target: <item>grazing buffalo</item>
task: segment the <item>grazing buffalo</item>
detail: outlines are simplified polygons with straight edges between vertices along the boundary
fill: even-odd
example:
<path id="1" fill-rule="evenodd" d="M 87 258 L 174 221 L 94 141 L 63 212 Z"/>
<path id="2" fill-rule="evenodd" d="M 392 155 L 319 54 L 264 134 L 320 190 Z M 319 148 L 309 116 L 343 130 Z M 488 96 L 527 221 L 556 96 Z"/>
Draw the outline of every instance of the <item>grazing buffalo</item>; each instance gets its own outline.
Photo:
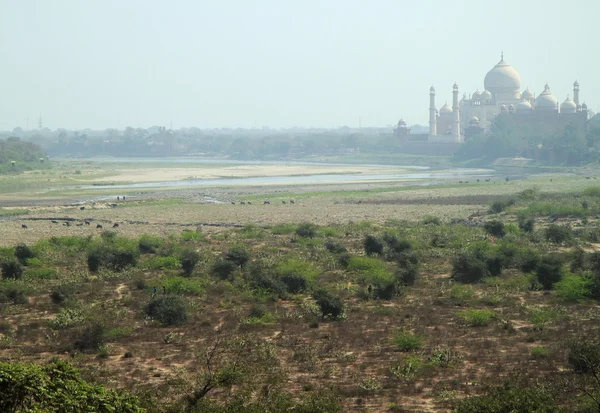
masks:
<path id="1" fill-rule="evenodd" d="M 52 220 L 51 223 L 56 224 L 58 224 L 58 221 L 54 220 Z"/>
<path id="2" fill-rule="evenodd" d="M 88 220 L 86 220 L 84 221 L 85 225 L 90 225 L 90 221 Z"/>
<path id="3" fill-rule="evenodd" d="M 82 226 L 85 224 L 81 223 L 77 223 L 79 224 L 76 224 L 76 226 Z"/>
<path id="4" fill-rule="evenodd" d="M 249 200 L 247 203 L 248 205 L 252 205 L 252 204 Z"/>
<path id="5" fill-rule="evenodd" d="M 265 200 L 263 204 L 265 205 L 270 204 L 270 202 Z"/>
<path id="6" fill-rule="evenodd" d="M 282 200 L 282 204 L 286 204 L 286 201 L 284 200 Z"/>
<path id="7" fill-rule="evenodd" d="M 241 206 L 242 205 L 245 205 L 245 202 L 244 201 L 240 201 Z"/>
<path id="8" fill-rule="evenodd" d="M 71 226 L 71 223 L 69 221 L 65 221 L 63 224 L 63 226 Z"/>
<path id="9" fill-rule="evenodd" d="M 114 223 L 113 226 L 113 228 L 115 228 L 119 227 L 119 224 L 118 223 Z"/>
<path id="10" fill-rule="evenodd" d="M 590 180 L 592 178 L 588 176 L 585 177 L 586 180 Z"/>
<path id="11" fill-rule="evenodd" d="M 21 226 L 22 229 L 28 229 L 27 225 L 23 224 Z"/>
<path id="12" fill-rule="evenodd" d="M 235 201 L 231 201 L 232 206 L 233 205 L 236 205 L 236 202 Z"/>
<path id="13" fill-rule="evenodd" d="M 82 206 L 78 209 L 82 210 L 85 210 L 85 206 Z"/>
<path id="14" fill-rule="evenodd" d="M 294 200 L 290 200 L 289 203 L 291 204 L 295 204 L 295 201 Z"/>
<path id="15" fill-rule="evenodd" d="M 96 228 L 98 229 L 102 229 L 103 228 L 101 224 L 97 224 Z"/>

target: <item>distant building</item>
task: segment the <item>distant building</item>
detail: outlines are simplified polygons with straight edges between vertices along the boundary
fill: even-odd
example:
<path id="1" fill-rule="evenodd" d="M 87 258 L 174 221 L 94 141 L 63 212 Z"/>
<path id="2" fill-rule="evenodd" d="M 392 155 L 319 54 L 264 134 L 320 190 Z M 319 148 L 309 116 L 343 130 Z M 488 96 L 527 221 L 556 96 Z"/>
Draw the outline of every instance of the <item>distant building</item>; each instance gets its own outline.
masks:
<path id="1" fill-rule="evenodd" d="M 452 107 L 446 102 L 438 111 L 435 102 L 435 87 L 430 87 L 429 130 L 426 141 L 431 142 L 460 143 L 473 136 L 489 133 L 494 118 L 500 114 L 512 115 L 517 124 L 543 127 L 550 132 L 564 129 L 566 125 L 571 124 L 585 131 L 588 116 L 586 103 L 580 104 L 579 91 L 579 84 L 576 80 L 573 85 L 573 99 L 569 96 L 559 105 L 558 100 L 552 95 L 549 85 L 545 85 L 543 90 L 537 98 L 527 87 L 522 93 L 519 73 L 511 66 L 505 62 L 502 54 L 500 61 L 484 77 L 484 91 L 477 90 L 468 97 L 464 94 L 461 100 L 458 99 L 459 89 L 455 82 L 452 91 Z M 411 135 L 405 121 L 401 120 L 394 131 L 396 135 L 407 141 L 424 140 L 422 135 Z"/>

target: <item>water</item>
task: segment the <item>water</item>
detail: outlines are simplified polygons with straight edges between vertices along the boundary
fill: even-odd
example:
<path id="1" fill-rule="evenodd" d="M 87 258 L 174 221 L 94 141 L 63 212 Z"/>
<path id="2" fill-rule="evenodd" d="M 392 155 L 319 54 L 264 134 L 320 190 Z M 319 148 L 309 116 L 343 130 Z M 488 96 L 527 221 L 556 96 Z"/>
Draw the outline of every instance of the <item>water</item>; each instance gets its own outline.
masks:
<path id="1" fill-rule="evenodd" d="M 128 189 L 205 187 L 228 186 L 250 186 L 312 184 L 340 184 L 345 183 L 384 182 L 422 181 L 433 180 L 437 181 L 444 180 L 467 180 L 484 179 L 493 175 L 492 173 L 475 170 L 462 169 L 451 172 L 430 172 L 387 174 L 329 174 L 297 176 L 279 176 L 236 178 L 198 179 L 171 181 L 107 185 L 84 185 L 76 188 L 81 189 Z"/>

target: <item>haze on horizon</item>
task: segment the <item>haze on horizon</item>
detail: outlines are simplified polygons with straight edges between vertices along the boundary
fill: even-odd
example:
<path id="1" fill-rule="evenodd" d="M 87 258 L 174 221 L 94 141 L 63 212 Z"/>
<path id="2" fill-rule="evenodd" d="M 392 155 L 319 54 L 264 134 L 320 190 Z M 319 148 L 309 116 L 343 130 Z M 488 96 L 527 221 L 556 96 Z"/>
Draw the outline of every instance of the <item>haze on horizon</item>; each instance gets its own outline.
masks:
<path id="1" fill-rule="evenodd" d="M 376 0 L 369 2 L 349 0 L 258 1 L 226 0 L 216 1 L 102 0 L 0 0 L 0 55 L 3 61 L 0 79 L 0 131 L 24 126 L 28 117 L 31 129 L 41 113 L 47 128 L 96 129 L 170 125 L 174 127 L 319 127 L 358 126 L 360 117 L 363 126 L 386 126 L 402 117 L 410 124 L 427 124 L 429 86 L 436 86 L 438 108 L 451 99 L 452 83 L 458 82 L 461 96 L 483 88 L 483 77 L 498 61 L 503 49 L 506 61 L 520 73 L 522 89 L 529 87 L 537 96 L 548 81 L 555 96 L 562 103 L 576 78 L 581 86 L 581 97 L 594 112 L 600 109 L 599 53 L 594 49 L 600 1 L 584 0 L 572 3 L 556 0 L 455 2 L 426 0 L 419 2 Z"/>

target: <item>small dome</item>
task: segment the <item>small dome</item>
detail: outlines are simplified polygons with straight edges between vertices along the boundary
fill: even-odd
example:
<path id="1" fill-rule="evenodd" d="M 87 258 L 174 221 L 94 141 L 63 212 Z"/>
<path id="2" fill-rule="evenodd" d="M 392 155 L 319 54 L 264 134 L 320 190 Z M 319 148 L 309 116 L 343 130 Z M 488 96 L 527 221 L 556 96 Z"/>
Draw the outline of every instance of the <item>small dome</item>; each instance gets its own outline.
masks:
<path id="1" fill-rule="evenodd" d="M 406 121 L 403 121 L 405 120 L 401 118 L 398 122 L 397 126 L 398 125 L 400 127 L 406 127 L 407 125 Z"/>
<path id="2" fill-rule="evenodd" d="M 518 103 L 515 107 L 516 113 L 521 114 L 529 113 L 532 111 L 532 107 L 530 103 L 526 100 L 522 100 L 522 101 Z"/>
<path id="3" fill-rule="evenodd" d="M 560 112 L 563 113 L 576 113 L 577 111 L 577 106 L 573 100 L 572 100 L 568 95 L 566 99 L 560 106 Z"/>
<path id="4" fill-rule="evenodd" d="M 479 125 L 479 119 L 475 116 L 474 116 L 470 119 L 469 123 L 472 127 L 473 126 Z"/>
<path id="5" fill-rule="evenodd" d="M 492 99 L 492 95 L 490 91 L 486 90 L 484 90 L 481 94 L 481 99 L 484 100 L 490 100 Z"/>
<path id="6" fill-rule="evenodd" d="M 446 102 L 440 109 L 439 111 L 440 115 L 449 115 L 453 113 L 453 110 Z"/>
<path id="7" fill-rule="evenodd" d="M 481 94 L 478 89 L 472 94 L 472 100 L 479 100 L 481 98 Z"/>
<path id="8" fill-rule="evenodd" d="M 543 91 L 537 98 L 535 104 L 536 110 L 544 110 L 548 111 L 552 110 L 556 111 L 558 106 L 558 102 L 556 98 L 552 94 L 548 84 L 546 84 Z"/>
<path id="9" fill-rule="evenodd" d="M 507 106 L 503 104 L 502 106 L 501 104 L 500 110 L 501 108 L 501 112 L 506 112 L 507 110 Z"/>
<path id="10" fill-rule="evenodd" d="M 534 98 L 534 96 L 533 92 L 530 91 L 528 87 L 524 92 L 523 92 L 521 97 L 528 100 Z"/>
<path id="11" fill-rule="evenodd" d="M 502 55 L 501 61 L 492 68 L 486 75 L 484 81 L 485 89 L 488 90 L 498 92 L 504 92 L 508 90 L 512 91 L 520 89 L 520 77 L 518 72 L 504 61 Z"/>
<path id="12" fill-rule="evenodd" d="M 582 107 L 583 110 L 587 110 L 587 104 L 584 102 L 581 107 Z"/>

